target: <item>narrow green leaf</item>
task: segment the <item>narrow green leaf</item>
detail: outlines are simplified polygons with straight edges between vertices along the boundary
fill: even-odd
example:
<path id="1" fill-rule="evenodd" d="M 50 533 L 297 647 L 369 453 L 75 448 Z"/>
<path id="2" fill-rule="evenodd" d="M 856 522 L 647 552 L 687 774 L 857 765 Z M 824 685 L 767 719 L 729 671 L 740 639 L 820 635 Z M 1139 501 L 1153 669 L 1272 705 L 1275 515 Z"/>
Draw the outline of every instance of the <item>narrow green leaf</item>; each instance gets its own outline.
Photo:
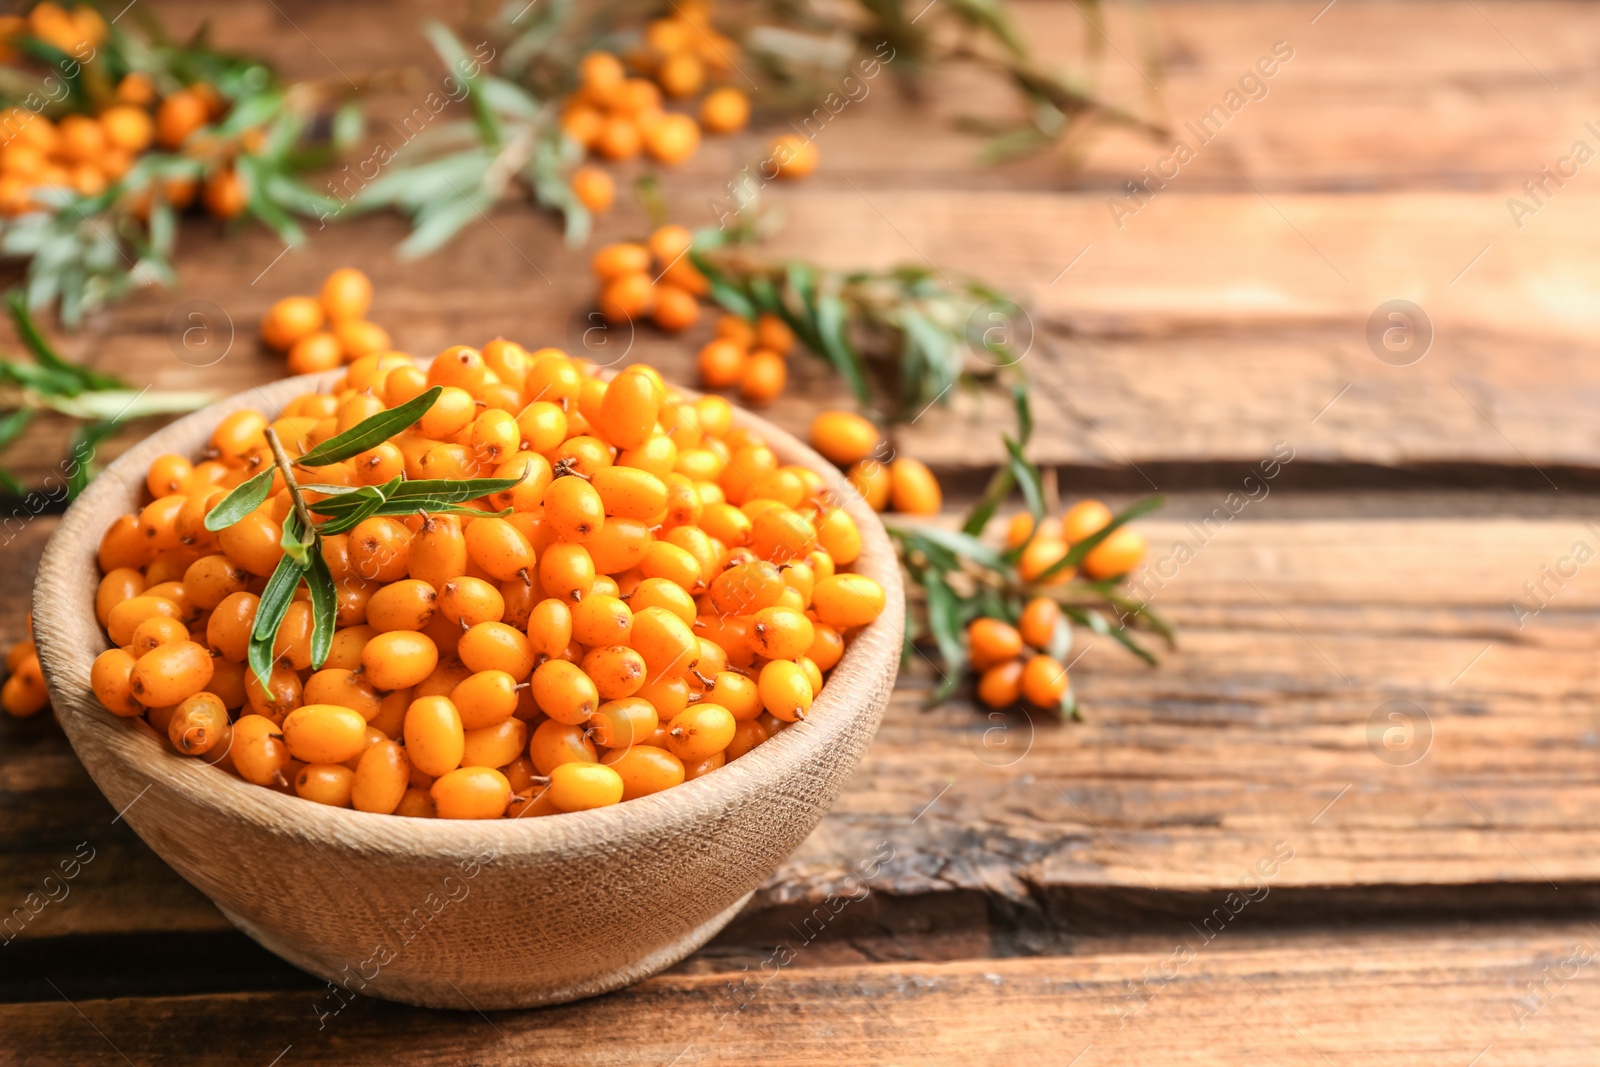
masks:
<path id="1" fill-rule="evenodd" d="M 443 390 L 441 386 L 435 386 L 400 406 L 371 416 L 350 429 L 329 439 L 297 460 L 296 466 L 307 467 L 321 466 L 343 461 L 371 448 L 415 424 L 431 407 Z"/>
<path id="2" fill-rule="evenodd" d="M 0 486 L 16 497 L 26 497 L 28 493 L 27 487 L 7 470 L 0 468 Z"/>
<path id="3" fill-rule="evenodd" d="M 958 557 L 968 558 L 984 567 L 1003 573 L 1009 570 L 1009 564 L 991 547 L 972 535 L 923 524 L 909 524 L 898 529 L 942 546 Z M 893 524 L 885 524 L 892 529 Z"/>
<path id="4" fill-rule="evenodd" d="M 1063 607 L 1064 614 L 1083 625 L 1095 633 L 1112 638 L 1122 645 L 1150 666 L 1156 666 L 1158 662 L 1157 658 L 1141 646 L 1126 628 L 1111 626 L 1098 611 L 1073 607 Z"/>
<path id="5" fill-rule="evenodd" d="M 959 597 L 939 573 L 931 571 L 922 576 L 922 584 L 927 596 L 927 611 L 930 628 L 945 664 L 945 674 L 930 698 L 930 703 L 938 703 L 948 698 L 959 687 L 967 662 L 967 655 L 961 632 Z"/>
<path id="6" fill-rule="evenodd" d="M 33 409 L 25 408 L 19 408 L 0 417 L 0 449 L 7 447 L 27 426 L 31 421 L 34 414 Z"/>
<path id="7" fill-rule="evenodd" d="M 1025 456 L 1021 444 L 1009 437 L 1004 437 L 1003 441 L 1009 454 L 1009 466 L 1013 476 L 1020 488 L 1037 525 L 1039 520 L 1044 516 L 1045 510 L 1043 487 L 1038 470 Z"/>
<path id="8" fill-rule="evenodd" d="M 253 511 L 265 501 L 270 492 L 276 468 L 274 467 L 259 473 L 233 489 L 207 514 L 204 525 L 210 532 L 216 532 L 232 525 Z"/>
<path id="9" fill-rule="evenodd" d="M 291 512 L 282 526 L 280 541 L 281 546 L 303 571 L 309 568 L 311 559 L 310 551 L 317 539 L 314 533 L 307 537 L 297 514 Z"/>
<path id="10" fill-rule="evenodd" d="M 843 301 L 835 294 L 825 294 L 818 299 L 816 330 L 825 355 L 850 387 L 858 403 L 864 407 L 871 405 L 871 392 L 860 356 L 853 350 L 846 337 L 847 315 Z"/>
<path id="11" fill-rule="evenodd" d="M 7 294 L 7 306 L 19 335 L 25 345 L 38 361 L 41 366 L 76 379 L 87 389 L 126 389 L 125 383 L 115 377 L 72 363 L 59 355 L 39 331 L 30 314 L 24 294 L 20 290 L 14 289 Z"/>
<path id="12" fill-rule="evenodd" d="M 258 601 L 256 617 L 248 649 L 249 666 L 263 686 L 269 685 L 274 659 L 273 648 L 278 630 L 286 614 L 304 572 L 300 565 L 286 552 L 272 574 Z"/>
<path id="13" fill-rule="evenodd" d="M 313 628 L 311 638 L 312 669 L 320 670 L 325 662 L 330 651 L 337 619 L 337 592 L 327 563 L 321 552 L 320 545 L 311 554 L 309 567 L 306 572 L 306 579 L 310 594 L 313 618 Z"/>

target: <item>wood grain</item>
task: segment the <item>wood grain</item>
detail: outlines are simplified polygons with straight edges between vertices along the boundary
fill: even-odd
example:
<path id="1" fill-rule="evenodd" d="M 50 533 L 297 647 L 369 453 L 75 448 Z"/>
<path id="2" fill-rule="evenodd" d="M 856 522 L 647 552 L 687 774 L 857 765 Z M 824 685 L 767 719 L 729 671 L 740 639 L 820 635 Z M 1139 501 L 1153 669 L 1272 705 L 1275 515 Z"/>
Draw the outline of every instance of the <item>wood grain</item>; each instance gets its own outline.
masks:
<path id="1" fill-rule="evenodd" d="M 1587 1065 L 1600 1034 L 1600 987 L 1592 974 L 1597 935 L 1590 923 L 1480 926 L 1454 931 L 1323 933 L 1289 940 L 1255 937 L 1242 928 L 1206 941 L 1192 932 L 1174 944 L 1069 957 L 807 966 L 808 946 L 792 935 L 765 969 L 661 976 L 586 1004 L 518 1013 L 426 1012 L 357 999 L 342 1008 L 330 994 L 306 991 L 130 1000 L 83 1000 L 0 1006 L 0 1022 L 18 1064 L 138 1062 L 265 1063 L 282 1054 L 285 1062 L 359 1064 L 414 1063 L 508 1065 L 814 1064 L 1051 1063 L 1164 1063 L 1190 1065 L 1254 1062 L 1392 1067 L 1423 1064 Z"/>

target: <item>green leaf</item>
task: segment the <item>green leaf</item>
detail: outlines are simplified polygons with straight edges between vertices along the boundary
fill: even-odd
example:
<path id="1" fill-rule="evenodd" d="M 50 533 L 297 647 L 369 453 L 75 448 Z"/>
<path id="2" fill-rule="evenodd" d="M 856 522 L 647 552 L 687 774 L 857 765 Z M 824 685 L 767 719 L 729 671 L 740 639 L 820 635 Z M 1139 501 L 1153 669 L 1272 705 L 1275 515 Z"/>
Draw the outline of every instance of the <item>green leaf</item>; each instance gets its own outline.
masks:
<path id="1" fill-rule="evenodd" d="M 323 556 L 319 545 L 311 554 L 306 576 L 312 606 L 313 624 L 311 639 L 312 668 L 320 671 L 330 651 L 336 625 L 337 613 L 337 592 L 326 560 Z"/>
<path id="2" fill-rule="evenodd" d="M 315 532 L 307 539 L 298 515 L 292 511 L 283 524 L 280 539 L 281 546 L 303 571 L 309 568 L 311 559 L 311 550 L 316 542 Z"/>
<path id="3" fill-rule="evenodd" d="M 431 407 L 442 392 L 442 386 L 434 386 L 422 394 L 399 406 L 368 417 L 350 429 L 327 440 L 298 459 L 295 465 L 303 467 L 322 466 L 340 462 L 366 451 L 414 425 Z"/>
<path id="4" fill-rule="evenodd" d="M 0 467 L 0 486 L 15 497 L 25 497 L 29 495 L 27 487 L 8 471 Z"/>
<path id="5" fill-rule="evenodd" d="M 1024 455 L 1022 445 L 1017 441 L 1005 436 L 1003 441 L 1009 455 L 1009 466 L 1013 477 L 1019 485 L 1037 526 L 1039 521 L 1045 515 L 1045 507 L 1043 487 L 1038 470 Z"/>
<path id="6" fill-rule="evenodd" d="M 208 531 L 217 532 L 234 524 L 260 506 L 269 495 L 276 470 L 274 466 L 252 477 L 232 490 L 207 514 L 204 524 Z"/>
<path id="7" fill-rule="evenodd" d="M 939 573 L 930 571 L 923 576 L 922 584 L 927 595 L 927 610 L 930 629 L 938 646 L 946 667 L 946 672 L 930 698 L 929 703 L 934 704 L 945 700 L 959 687 L 967 662 L 967 655 L 961 632 L 960 598 Z"/>
<path id="8" fill-rule="evenodd" d="M 484 143 L 492 147 L 498 147 L 504 139 L 503 131 L 486 95 L 481 89 L 481 65 L 470 59 L 458 38 L 441 23 L 431 20 L 424 24 L 424 34 L 452 77 L 458 78 L 465 84 L 473 112 L 473 117 Z"/>
<path id="9" fill-rule="evenodd" d="M 286 614 L 304 572 L 300 565 L 287 552 L 281 559 L 260 596 L 248 650 L 248 664 L 263 686 L 269 685 L 274 659 L 273 648 L 278 630 Z"/>
<path id="10" fill-rule="evenodd" d="M 0 417 L 0 449 L 7 447 L 27 426 L 31 421 L 35 412 L 29 408 L 19 408 Z"/>
<path id="11" fill-rule="evenodd" d="M 124 389 L 127 385 L 117 378 L 70 362 L 59 355 L 39 331 L 27 307 L 26 299 L 20 290 L 12 289 L 7 296 L 7 306 L 19 335 L 25 345 L 43 367 L 75 379 L 86 389 Z"/>
<path id="12" fill-rule="evenodd" d="M 1003 573 L 1009 570 L 1009 565 L 997 551 L 974 536 L 960 531 L 952 531 L 928 525 L 918 524 L 908 524 L 897 529 L 939 545 L 949 550 L 954 556 L 968 558 L 984 567 Z M 896 530 L 895 524 L 885 523 L 886 527 L 892 532 Z"/>
<path id="13" fill-rule="evenodd" d="M 871 392 L 860 357 L 850 345 L 845 335 L 847 316 L 843 301 L 836 294 L 825 294 L 817 300 L 816 330 L 824 354 L 848 384 L 858 403 L 864 407 L 871 405 Z"/>
<path id="14" fill-rule="evenodd" d="M 1091 609 L 1063 606 L 1063 613 L 1095 633 L 1114 639 L 1150 666 L 1155 666 L 1159 663 L 1155 656 L 1143 648 L 1132 636 L 1126 628 L 1111 626 L 1100 612 Z"/>

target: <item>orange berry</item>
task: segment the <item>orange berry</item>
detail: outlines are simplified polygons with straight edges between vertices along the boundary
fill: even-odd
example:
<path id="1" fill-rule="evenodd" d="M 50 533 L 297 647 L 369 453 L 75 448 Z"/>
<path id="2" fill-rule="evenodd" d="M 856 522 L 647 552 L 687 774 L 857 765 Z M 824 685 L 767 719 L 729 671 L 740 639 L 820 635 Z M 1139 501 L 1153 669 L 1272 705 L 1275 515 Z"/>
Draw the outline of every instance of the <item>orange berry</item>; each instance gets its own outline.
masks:
<path id="1" fill-rule="evenodd" d="M 668 165 L 674 165 L 684 161 L 694 154 L 699 145 L 700 133 L 698 126 L 692 118 L 678 113 L 668 113 L 649 125 L 644 134 L 645 147 L 651 156 L 658 161 Z"/>
<path id="2" fill-rule="evenodd" d="M 607 283 L 600 293 L 598 306 L 603 316 L 610 322 L 621 323 L 641 318 L 653 309 L 656 298 L 656 289 L 648 274 L 640 271 L 620 275 Z"/>
<path id="3" fill-rule="evenodd" d="M 977 696 L 982 703 L 993 708 L 1003 708 L 1015 704 L 1021 696 L 1021 684 L 1024 671 L 1024 665 L 1019 660 L 1011 660 L 992 667 L 982 672 L 977 683 Z"/>
<path id="4" fill-rule="evenodd" d="M 879 431 L 873 423 L 860 415 L 841 411 L 826 411 L 816 416 L 810 427 L 810 442 L 812 447 L 836 464 L 846 466 L 864 459 L 875 450 L 881 439 Z"/>
<path id="5" fill-rule="evenodd" d="M 294 374 L 308 374 L 331 370 L 340 366 L 344 360 L 344 349 L 334 334 L 324 331 L 317 331 L 299 338 L 289 349 L 287 364 L 289 371 Z"/>
<path id="6" fill-rule="evenodd" d="M 991 618 L 977 618 L 970 623 L 967 630 L 971 663 L 979 672 L 1017 657 L 1022 653 L 1023 639 L 1018 630 L 1002 620 Z"/>
<path id="7" fill-rule="evenodd" d="M 1035 597 L 1025 605 L 1018 626 L 1022 638 L 1028 645 L 1038 649 L 1048 649 L 1054 640 L 1062 615 L 1058 603 L 1046 597 Z"/>
<path id="8" fill-rule="evenodd" d="M 1038 536 L 1027 544 L 1018 562 L 1018 572 L 1025 581 L 1033 582 L 1066 555 L 1071 547 L 1062 539 Z M 1056 573 L 1050 580 L 1051 584 L 1065 582 L 1073 576 L 1073 568 L 1068 567 Z"/>
<path id="9" fill-rule="evenodd" d="M 697 368 L 701 383 L 710 388 L 726 388 L 737 384 L 742 377 L 747 356 L 745 348 L 737 342 L 725 339 L 714 339 L 702 347 L 697 357 Z"/>
<path id="10" fill-rule="evenodd" d="M 575 168 L 570 177 L 571 187 L 576 198 L 590 211 L 596 214 L 602 214 L 610 210 L 614 203 L 616 193 L 615 184 L 610 174 L 598 167 L 586 164 Z"/>
<path id="11" fill-rule="evenodd" d="M 742 129 L 749 122 L 750 108 L 748 98 L 737 88 L 724 87 L 712 91 L 702 101 L 699 114 L 701 125 L 710 133 L 729 133 Z"/>
<path id="12" fill-rule="evenodd" d="M 1062 521 L 1062 535 L 1069 543 L 1074 544 L 1086 539 L 1104 528 L 1111 520 L 1113 516 L 1109 508 L 1098 499 L 1085 499 L 1074 504 L 1064 515 Z"/>
<path id="13" fill-rule="evenodd" d="M 165 148 L 176 149 L 192 134 L 205 124 L 209 116 L 209 109 L 204 98 L 192 89 L 181 89 L 162 100 L 157 111 L 156 122 L 157 141 Z"/>
<path id="14" fill-rule="evenodd" d="M 275 349 L 286 350 L 303 337 L 321 329 L 324 322 L 324 313 L 321 305 L 310 297 L 292 296 L 280 300 L 272 306 L 262 321 L 262 335 L 264 343 Z"/>
<path id="15" fill-rule="evenodd" d="M 1146 549 L 1145 539 L 1138 533 L 1126 527 L 1119 527 L 1084 557 L 1082 564 L 1085 572 L 1090 578 L 1101 579 L 1117 578 L 1128 573 L 1142 562 Z"/>
<path id="16" fill-rule="evenodd" d="M 235 218 L 245 210 L 250 195 L 243 180 L 233 168 L 227 167 L 216 171 L 206 180 L 202 194 L 204 205 L 213 216 L 225 220 Z"/>
<path id="17" fill-rule="evenodd" d="M 796 180 L 806 177 L 814 171 L 818 162 L 818 151 L 813 140 L 794 134 L 787 134 L 777 138 L 770 144 L 768 161 L 778 178 Z"/>
<path id="18" fill-rule="evenodd" d="M 942 509 L 942 492 L 938 482 L 930 470 L 921 461 L 908 457 L 899 457 L 892 462 L 889 469 L 891 481 L 891 499 L 894 510 L 905 514 L 922 515 L 935 515 Z"/>
<path id="19" fill-rule="evenodd" d="M 787 368 L 782 358 L 772 352 L 763 350 L 752 353 L 746 360 L 741 371 L 739 386 L 741 395 L 750 403 L 763 404 L 771 402 L 782 392 L 787 378 Z"/>
<path id="20" fill-rule="evenodd" d="M 149 114 L 142 108 L 124 104 L 111 107 L 100 115 L 99 121 L 106 139 L 111 145 L 132 153 L 142 152 L 151 144 L 154 134 L 154 124 Z"/>
<path id="21" fill-rule="evenodd" d="M 627 117 L 617 115 L 606 119 L 594 143 L 595 150 L 604 157 L 611 160 L 622 160 L 631 158 L 639 153 L 641 142 L 641 135 L 636 125 Z"/>
<path id="22" fill-rule="evenodd" d="M 363 320 L 371 306 L 373 292 L 372 283 L 362 271 L 352 268 L 341 268 L 330 274 L 323 284 L 320 295 L 321 305 L 330 320 Z"/>
<path id="23" fill-rule="evenodd" d="M 681 288 L 663 283 L 655 288 L 656 301 L 653 313 L 653 319 L 657 326 L 668 332 L 679 332 L 692 326 L 699 318 L 700 306 L 695 297 Z"/>
<path id="24" fill-rule="evenodd" d="M 1022 696 L 1030 703 L 1038 707 L 1047 709 L 1057 707 L 1069 688 L 1067 669 L 1049 655 L 1032 656 L 1025 665 L 1020 682 Z"/>
<path id="25" fill-rule="evenodd" d="M 890 503 L 892 478 L 888 465 L 868 459 L 855 462 L 847 472 L 847 477 L 851 485 L 861 496 L 866 503 L 876 511 L 883 511 Z"/>
<path id="26" fill-rule="evenodd" d="M 680 51 L 667 56 L 656 70 L 656 80 L 666 95 L 676 98 L 686 97 L 698 92 L 704 82 L 704 66 L 698 57 L 692 53 Z"/>

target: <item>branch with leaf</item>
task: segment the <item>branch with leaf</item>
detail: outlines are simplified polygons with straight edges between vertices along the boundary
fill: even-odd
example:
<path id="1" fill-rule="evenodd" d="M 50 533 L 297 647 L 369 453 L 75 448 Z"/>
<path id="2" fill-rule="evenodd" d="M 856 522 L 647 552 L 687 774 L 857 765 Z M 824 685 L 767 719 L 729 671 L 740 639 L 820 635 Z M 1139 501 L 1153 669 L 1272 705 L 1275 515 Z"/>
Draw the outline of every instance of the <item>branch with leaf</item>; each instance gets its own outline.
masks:
<path id="1" fill-rule="evenodd" d="M 1156 612 L 1121 589 L 1121 579 L 1091 581 L 1074 576 L 1085 559 L 1119 528 L 1161 506 L 1163 499 L 1156 495 L 1133 503 L 1030 580 L 1024 579 L 1018 565 L 1046 517 L 1048 498 L 1046 479 L 1024 453 L 1034 425 L 1024 387 L 1013 392 L 1018 424 L 1017 436 L 1002 435 L 1008 457 L 957 529 L 896 519 L 885 523 L 916 595 L 908 596 L 907 653 L 917 643 L 932 640 L 944 665 L 940 681 L 929 701 L 935 704 L 953 695 L 973 673 L 965 629 L 976 618 L 992 618 L 1016 625 L 1028 601 L 1041 597 L 1057 602 L 1063 617 L 1045 654 L 1063 663 L 1073 647 L 1073 625 L 1116 641 L 1151 666 L 1158 662 L 1139 634 L 1153 634 L 1173 647 L 1176 633 Z M 1034 521 L 1028 539 L 1009 549 L 996 549 L 983 535 L 1002 504 L 1019 489 Z M 1079 718 L 1076 695 L 1069 686 L 1062 697 L 1059 710 L 1063 716 Z"/>
<path id="2" fill-rule="evenodd" d="M 0 452 L 16 441 L 41 413 L 55 413 L 81 422 L 61 463 L 69 499 L 82 490 L 95 473 L 94 453 L 99 444 L 129 420 L 194 411 L 212 400 L 212 395 L 204 392 L 137 389 L 121 379 L 63 358 L 34 324 L 22 294 L 14 292 L 7 296 L 6 306 L 18 333 L 34 360 L 0 359 Z M 26 496 L 30 489 L 7 469 L 0 468 L 0 487 L 17 496 Z"/>
<path id="3" fill-rule="evenodd" d="M 337 619 L 337 591 L 322 551 L 322 537 L 348 532 L 370 516 L 409 516 L 418 512 L 503 517 L 512 510 L 487 511 L 470 505 L 472 501 L 516 487 L 522 478 L 429 479 L 407 480 L 400 476 L 380 486 L 349 486 L 300 480 L 297 470 L 314 475 L 315 469 L 348 460 L 408 429 L 423 417 L 443 391 L 437 385 L 408 402 L 374 415 L 291 460 L 274 430 L 266 430 L 275 463 L 233 489 L 206 515 L 205 527 L 215 533 L 238 522 L 269 499 L 276 479 L 282 477 L 293 506 L 282 527 L 283 555 L 261 594 L 248 648 L 248 664 L 264 686 L 270 683 L 277 633 L 302 582 L 307 586 L 312 612 L 311 654 L 313 667 L 320 670 L 330 650 Z"/>
<path id="4" fill-rule="evenodd" d="M 3 150 L 34 151 L 58 136 L 51 122 L 76 121 L 82 131 L 95 131 L 113 115 L 124 140 L 103 134 L 109 145 L 102 155 L 77 164 L 69 179 L 47 167 L 32 173 L 16 161 L 15 187 L 0 195 L 0 256 L 28 260 L 25 288 L 30 308 L 38 311 L 59 303 L 61 322 L 73 329 L 91 312 L 137 287 L 172 284 L 178 220 L 202 185 L 206 210 L 221 218 L 249 217 L 267 226 L 293 245 L 305 239 L 296 217 L 323 217 L 338 210 L 339 201 L 311 190 L 299 177 L 359 137 L 361 121 L 345 83 L 309 82 L 286 86 L 258 59 L 215 51 L 203 28 L 186 42 L 173 41 L 152 16 L 140 9 L 128 21 L 143 24 L 138 33 L 102 19 L 78 36 L 32 17 L 8 42 L 22 58 L 0 66 L 0 103 L 7 105 Z M 148 147 L 152 127 L 162 146 Z"/>

